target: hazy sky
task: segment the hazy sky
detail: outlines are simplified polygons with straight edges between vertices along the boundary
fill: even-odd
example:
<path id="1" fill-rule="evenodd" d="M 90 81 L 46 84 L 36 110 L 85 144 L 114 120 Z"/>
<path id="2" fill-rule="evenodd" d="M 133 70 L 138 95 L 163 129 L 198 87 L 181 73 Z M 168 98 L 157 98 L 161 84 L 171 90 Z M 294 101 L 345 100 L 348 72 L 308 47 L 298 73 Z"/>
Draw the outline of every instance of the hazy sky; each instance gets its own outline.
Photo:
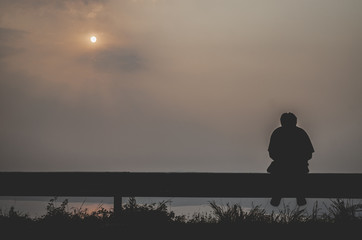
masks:
<path id="1" fill-rule="evenodd" d="M 362 172 L 362 1 L 356 0 L 245 0 L 133 0 L 31 0 L 0 0 L 0 171 L 202 171 L 225 172 L 265 172 L 270 161 L 267 151 L 270 134 L 278 126 L 281 113 L 292 111 L 298 116 L 298 125 L 307 131 L 316 151 L 310 163 L 310 172 Z M 98 38 L 95 44 L 88 40 L 93 34 Z"/>

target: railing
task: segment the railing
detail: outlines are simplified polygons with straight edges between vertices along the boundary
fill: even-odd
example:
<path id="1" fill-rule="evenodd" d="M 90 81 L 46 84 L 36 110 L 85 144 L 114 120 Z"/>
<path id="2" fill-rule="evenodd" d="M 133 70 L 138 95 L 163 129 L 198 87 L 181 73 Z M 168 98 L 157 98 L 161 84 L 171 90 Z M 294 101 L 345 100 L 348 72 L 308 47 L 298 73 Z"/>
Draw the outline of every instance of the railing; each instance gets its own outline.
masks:
<path id="1" fill-rule="evenodd" d="M 0 172 L 0 196 L 93 196 L 114 197 L 114 211 L 116 215 L 121 213 L 122 197 L 226 197 L 230 198 L 235 197 L 240 198 L 247 197 L 258 198 L 276 195 L 287 197 L 303 196 L 309 198 L 362 198 L 362 174 L 309 174 L 302 178 L 291 175 L 287 175 L 277 178 L 269 174 L 259 173 L 162 173 L 114 172 Z"/>

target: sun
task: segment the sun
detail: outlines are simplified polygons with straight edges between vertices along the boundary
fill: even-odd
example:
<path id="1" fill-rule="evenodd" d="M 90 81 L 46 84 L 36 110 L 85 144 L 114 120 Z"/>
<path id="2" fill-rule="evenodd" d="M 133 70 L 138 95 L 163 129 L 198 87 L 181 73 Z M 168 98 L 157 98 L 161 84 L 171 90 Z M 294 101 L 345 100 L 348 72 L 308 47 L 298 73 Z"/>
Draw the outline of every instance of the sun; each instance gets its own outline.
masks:
<path id="1" fill-rule="evenodd" d="M 95 36 L 91 36 L 90 39 L 91 42 L 94 43 L 98 40 L 97 39 Z"/>

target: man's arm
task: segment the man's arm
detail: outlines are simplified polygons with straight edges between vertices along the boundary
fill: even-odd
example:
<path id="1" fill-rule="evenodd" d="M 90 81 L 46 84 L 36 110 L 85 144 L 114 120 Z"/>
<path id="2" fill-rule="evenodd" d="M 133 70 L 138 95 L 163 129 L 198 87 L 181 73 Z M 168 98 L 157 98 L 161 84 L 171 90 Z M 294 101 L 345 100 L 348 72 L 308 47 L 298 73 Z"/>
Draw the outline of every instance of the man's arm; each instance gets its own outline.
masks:
<path id="1" fill-rule="evenodd" d="M 312 152 L 310 152 L 305 155 L 305 160 L 308 161 L 312 158 Z"/>
<path id="2" fill-rule="evenodd" d="M 305 161 L 309 161 L 312 157 L 313 151 L 314 153 L 314 148 L 309 137 L 307 133 L 303 130 L 304 136 L 304 150 L 305 152 L 304 157 Z"/>
<path id="3" fill-rule="evenodd" d="M 269 146 L 268 148 L 269 156 L 272 160 L 277 161 L 280 157 L 278 153 L 278 136 L 277 138 L 278 133 L 278 129 L 274 130 L 270 138 Z"/>
<path id="4" fill-rule="evenodd" d="M 269 150 L 269 156 L 272 160 L 277 161 L 278 157 L 276 156 L 278 155 L 273 152 Z"/>

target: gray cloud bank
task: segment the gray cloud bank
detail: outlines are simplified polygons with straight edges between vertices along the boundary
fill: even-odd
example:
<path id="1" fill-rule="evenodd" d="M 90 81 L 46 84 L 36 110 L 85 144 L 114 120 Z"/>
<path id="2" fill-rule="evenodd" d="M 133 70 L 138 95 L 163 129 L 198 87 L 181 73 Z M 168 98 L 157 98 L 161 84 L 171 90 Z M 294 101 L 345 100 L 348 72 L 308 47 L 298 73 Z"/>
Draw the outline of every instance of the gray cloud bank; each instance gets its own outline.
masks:
<path id="1" fill-rule="evenodd" d="M 121 72 L 131 72 L 138 71 L 144 67 L 143 59 L 139 55 L 135 50 L 131 49 L 113 48 L 109 48 L 111 49 L 107 49 L 99 51 L 94 54 L 86 54 L 80 58 L 80 62 L 91 64 L 96 70 L 113 73 Z"/>

